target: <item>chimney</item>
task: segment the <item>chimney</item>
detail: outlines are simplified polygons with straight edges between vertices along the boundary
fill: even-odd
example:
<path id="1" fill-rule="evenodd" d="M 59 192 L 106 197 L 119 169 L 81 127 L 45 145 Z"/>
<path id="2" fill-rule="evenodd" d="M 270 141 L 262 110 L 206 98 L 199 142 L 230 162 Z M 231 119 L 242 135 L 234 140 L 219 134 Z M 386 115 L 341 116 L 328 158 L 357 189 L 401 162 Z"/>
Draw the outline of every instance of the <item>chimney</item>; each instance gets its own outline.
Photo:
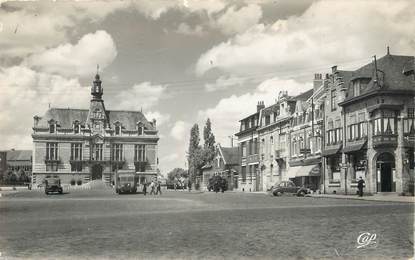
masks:
<path id="1" fill-rule="evenodd" d="M 257 112 L 261 111 L 260 110 L 265 108 L 264 101 L 259 101 L 257 105 Z"/>
<path id="2" fill-rule="evenodd" d="M 390 48 L 391 47 L 387 46 L 387 55 L 390 55 Z"/>
<path id="3" fill-rule="evenodd" d="M 321 87 L 323 83 L 322 74 L 317 74 L 319 73 L 315 74 L 314 75 L 313 87 L 314 91 L 315 91 Z"/>
<path id="4" fill-rule="evenodd" d="M 333 66 L 332 67 L 332 72 L 333 74 L 337 72 L 337 65 Z"/>

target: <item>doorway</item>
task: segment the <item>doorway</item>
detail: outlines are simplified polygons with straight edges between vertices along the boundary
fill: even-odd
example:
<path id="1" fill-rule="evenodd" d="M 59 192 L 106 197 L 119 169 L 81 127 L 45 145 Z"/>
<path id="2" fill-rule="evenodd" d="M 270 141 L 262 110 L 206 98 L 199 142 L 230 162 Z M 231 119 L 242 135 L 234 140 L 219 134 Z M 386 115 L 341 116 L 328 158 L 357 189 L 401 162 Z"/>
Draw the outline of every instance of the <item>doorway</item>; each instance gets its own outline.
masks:
<path id="1" fill-rule="evenodd" d="M 380 155 L 379 156 L 377 160 L 378 184 L 378 192 L 393 192 L 394 190 L 393 174 L 393 170 L 395 167 L 395 162 L 394 157 L 392 154 L 388 153 L 384 153 Z"/>
<path id="2" fill-rule="evenodd" d="M 92 174 L 92 180 L 102 180 L 102 176 L 103 168 L 101 165 L 97 164 L 95 164 L 92 168 L 91 176 Z"/>

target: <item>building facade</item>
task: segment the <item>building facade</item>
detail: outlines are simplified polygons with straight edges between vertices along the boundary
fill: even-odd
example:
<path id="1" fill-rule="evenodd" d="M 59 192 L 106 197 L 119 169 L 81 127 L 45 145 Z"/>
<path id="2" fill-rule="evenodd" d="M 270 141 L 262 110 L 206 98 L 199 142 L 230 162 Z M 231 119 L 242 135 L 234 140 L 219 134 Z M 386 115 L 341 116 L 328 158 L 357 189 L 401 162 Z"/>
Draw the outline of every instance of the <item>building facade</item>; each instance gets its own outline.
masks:
<path id="1" fill-rule="evenodd" d="M 364 66 L 356 70 L 346 72 L 347 76 L 342 78 L 338 94 L 339 98 L 340 124 L 342 135 L 341 164 L 338 190 L 329 184 L 327 192 L 340 192 L 348 194 L 355 194 L 357 190 L 357 180 L 361 177 L 365 179 L 366 191 L 372 193 L 394 192 L 398 193 L 407 192 L 413 188 L 414 170 L 414 148 L 415 144 L 414 113 L 415 80 L 414 75 L 414 56 L 405 56 L 391 55 L 388 48 L 387 55 Z M 338 74 L 335 67 L 332 74 Z M 328 173 L 329 181 L 332 176 Z"/>
<path id="2" fill-rule="evenodd" d="M 243 191 L 258 191 L 262 190 L 262 182 L 263 180 L 260 175 L 259 168 L 259 150 L 258 131 L 257 131 L 259 122 L 260 112 L 265 106 L 263 102 L 260 101 L 257 106 L 257 112 L 241 120 L 240 121 L 240 131 L 234 135 L 236 135 L 238 139 L 240 166 L 238 185 L 238 190 Z"/>
<path id="3" fill-rule="evenodd" d="M 32 136 L 33 140 L 33 175 L 32 179 L 33 185 L 41 184 L 46 175 L 58 175 L 64 184 L 74 181 L 87 182 L 91 180 L 103 180 L 108 183 L 113 181 L 115 172 L 120 169 L 127 169 L 136 172 L 140 177 L 140 181 L 149 180 L 157 175 L 158 160 L 157 155 L 159 137 L 156 127 L 156 120 L 148 121 L 140 111 L 123 111 L 107 110 L 104 104 L 102 83 L 97 73 L 91 89 L 91 100 L 88 109 L 74 109 L 50 108 L 43 117 L 35 116 Z"/>
<path id="4" fill-rule="evenodd" d="M 322 167 L 321 162 L 323 118 L 324 102 L 324 82 L 321 74 L 315 74 L 314 84 L 314 88 L 295 97 L 296 102 L 295 111 L 291 120 L 291 127 L 289 133 L 290 147 L 289 166 L 289 170 L 287 174 L 287 178 L 293 181 L 298 186 L 303 186 L 311 189 L 314 191 L 320 191 L 322 182 Z"/>
<path id="5" fill-rule="evenodd" d="M 290 152 L 289 147 L 289 135 L 291 118 L 295 108 L 295 100 L 285 92 L 280 92 L 275 104 L 272 105 L 261 110 L 260 115 L 260 124 L 258 129 L 260 150 L 260 173 L 263 181 L 262 186 L 262 190 L 265 191 L 277 182 L 279 182 L 286 179 L 288 167 L 288 160 Z"/>

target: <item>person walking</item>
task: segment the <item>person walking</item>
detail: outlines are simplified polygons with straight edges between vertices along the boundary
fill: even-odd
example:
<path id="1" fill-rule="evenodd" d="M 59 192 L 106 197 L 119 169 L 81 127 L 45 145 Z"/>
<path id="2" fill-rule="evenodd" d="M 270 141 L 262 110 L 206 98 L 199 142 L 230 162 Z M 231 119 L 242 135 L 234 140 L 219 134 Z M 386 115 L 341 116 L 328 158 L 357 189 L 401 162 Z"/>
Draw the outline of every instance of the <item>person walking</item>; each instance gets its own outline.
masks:
<path id="1" fill-rule="evenodd" d="M 151 190 L 150 191 L 150 195 L 155 195 L 155 184 L 153 180 L 150 185 Z"/>
<path id="2" fill-rule="evenodd" d="M 161 189 L 161 184 L 160 180 L 157 184 L 156 195 L 158 194 L 161 195 L 162 194 Z"/>
<path id="3" fill-rule="evenodd" d="M 147 193 L 147 184 L 145 181 L 143 184 L 143 193 L 145 197 Z"/>
<path id="4" fill-rule="evenodd" d="M 357 188 L 358 186 L 358 191 L 359 197 L 362 197 L 363 195 L 363 190 L 365 182 L 361 176 L 359 178 Z"/>

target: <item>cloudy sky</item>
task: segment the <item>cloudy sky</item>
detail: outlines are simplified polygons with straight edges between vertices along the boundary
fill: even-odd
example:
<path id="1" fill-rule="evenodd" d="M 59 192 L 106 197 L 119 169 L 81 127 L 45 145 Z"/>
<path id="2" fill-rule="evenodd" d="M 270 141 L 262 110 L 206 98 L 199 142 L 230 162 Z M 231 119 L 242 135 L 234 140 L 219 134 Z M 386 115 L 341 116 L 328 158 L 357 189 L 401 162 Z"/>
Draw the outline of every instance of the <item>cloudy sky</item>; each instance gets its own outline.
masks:
<path id="1" fill-rule="evenodd" d="M 313 73 L 327 73 L 334 64 L 343 69 L 350 69 L 369 62 L 373 55 L 383 56 L 388 45 L 393 54 L 415 55 L 415 9 L 412 1 L 350 0 L 329 1 L 295 0 L 183 0 L 101 1 L 62 1 L 12 2 L 0 0 L 0 149 L 32 149 L 31 130 L 34 115 L 43 115 L 50 105 L 56 107 L 89 108 L 89 88 L 98 63 L 104 87 L 104 99 L 108 109 L 143 110 L 149 120 L 156 117 L 161 138 L 159 145 L 160 168 L 164 173 L 174 167 L 184 167 L 190 127 L 195 123 L 203 124 L 207 117 L 211 118 L 216 139 L 225 146 L 230 146 L 229 136 L 238 131 L 238 120 L 255 111 L 256 103 L 260 100 L 271 105 L 280 90 L 287 90 L 294 95 L 311 88 Z"/>

